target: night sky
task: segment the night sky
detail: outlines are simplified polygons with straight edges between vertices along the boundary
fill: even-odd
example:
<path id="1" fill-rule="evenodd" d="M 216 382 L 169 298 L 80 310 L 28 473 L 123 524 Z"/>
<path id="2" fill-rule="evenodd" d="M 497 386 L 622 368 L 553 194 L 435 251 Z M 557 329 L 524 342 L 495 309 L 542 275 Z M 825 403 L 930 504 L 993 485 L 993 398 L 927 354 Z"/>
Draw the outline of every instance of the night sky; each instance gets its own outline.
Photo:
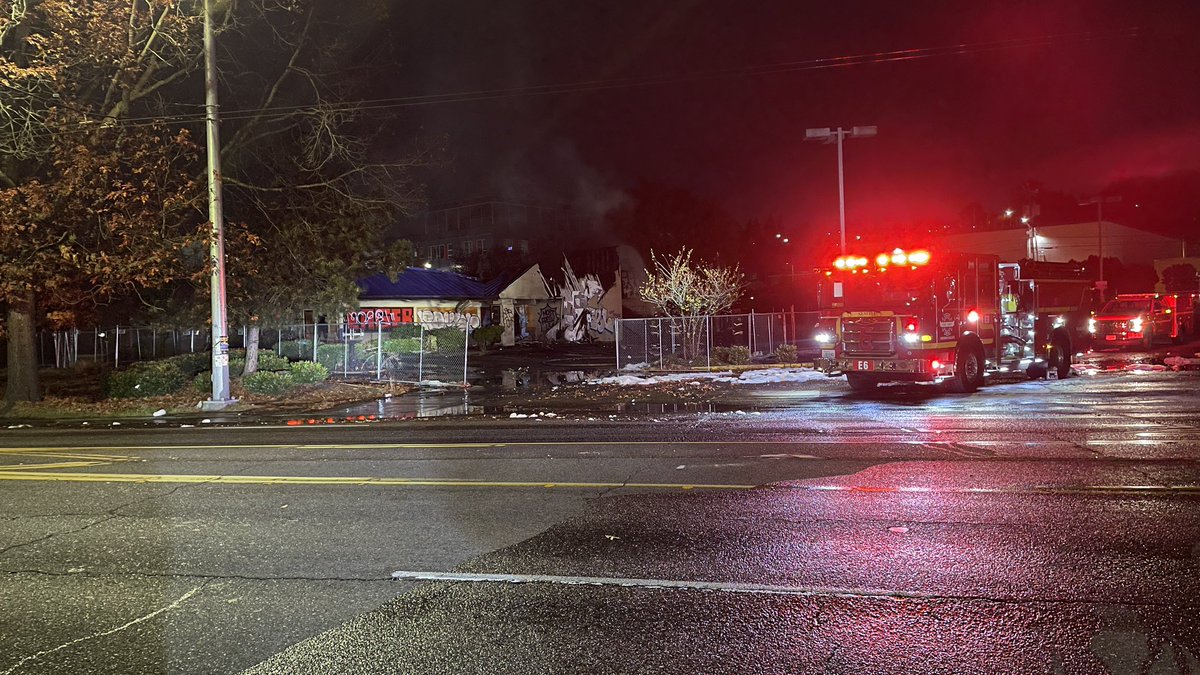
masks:
<path id="1" fill-rule="evenodd" d="M 374 39 L 387 40 L 400 66 L 376 82 L 379 95 L 408 96 L 654 76 L 681 76 L 666 84 L 419 106 L 402 110 L 396 124 L 406 133 L 447 134 L 453 158 L 451 169 L 429 176 L 430 200 L 434 205 L 488 195 L 514 200 L 565 201 L 596 213 L 612 206 L 641 178 L 687 188 L 721 205 L 739 219 L 772 218 L 795 231 L 837 228 L 836 152 L 833 146 L 802 142 L 805 126 L 879 125 L 879 137 L 846 142 L 847 218 L 856 225 L 950 219 L 972 200 L 1000 210 L 1019 183 L 1032 178 L 1051 188 L 1087 195 L 1122 177 L 1154 176 L 1200 167 L 1200 3 L 1098 2 L 853 1 L 832 3 L 663 1 L 397 3 Z M 811 59 L 1053 36 L 1053 44 L 818 70 L 765 74 L 746 73 L 752 67 Z"/>

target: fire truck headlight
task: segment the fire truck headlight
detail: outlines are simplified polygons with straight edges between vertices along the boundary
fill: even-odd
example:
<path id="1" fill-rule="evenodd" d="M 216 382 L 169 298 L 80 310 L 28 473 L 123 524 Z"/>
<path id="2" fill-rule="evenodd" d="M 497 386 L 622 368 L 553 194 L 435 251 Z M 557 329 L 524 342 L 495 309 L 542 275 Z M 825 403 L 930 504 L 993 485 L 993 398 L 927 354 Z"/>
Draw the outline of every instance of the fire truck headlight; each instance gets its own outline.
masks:
<path id="1" fill-rule="evenodd" d="M 1060 316 L 1055 318 L 1053 325 L 1056 328 L 1064 326 L 1066 323 L 1066 319 Z"/>
<path id="2" fill-rule="evenodd" d="M 1095 318 L 1088 318 L 1088 324 L 1087 328 L 1088 332 L 1093 334 L 1097 332 L 1097 326 Z"/>
<path id="3" fill-rule="evenodd" d="M 833 338 L 832 334 L 825 332 L 820 332 L 822 333 L 817 333 L 814 337 L 817 342 L 821 344 L 828 344 L 832 342 Z"/>
<path id="4" fill-rule="evenodd" d="M 1130 323 L 1130 328 L 1132 332 L 1138 333 L 1142 332 L 1143 326 L 1143 321 L 1142 317 L 1137 317 L 1132 319 Z"/>
<path id="5" fill-rule="evenodd" d="M 911 344 L 916 344 L 919 340 L 919 336 L 915 333 L 904 333 L 903 338 L 904 342 Z"/>
<path id="6" fill-rule="evenodd" d="M 974 310 L 970 310 L 967 315 L 967 321 L 971 323 L 977 323 L 980 318 L 978 311 Z"/>

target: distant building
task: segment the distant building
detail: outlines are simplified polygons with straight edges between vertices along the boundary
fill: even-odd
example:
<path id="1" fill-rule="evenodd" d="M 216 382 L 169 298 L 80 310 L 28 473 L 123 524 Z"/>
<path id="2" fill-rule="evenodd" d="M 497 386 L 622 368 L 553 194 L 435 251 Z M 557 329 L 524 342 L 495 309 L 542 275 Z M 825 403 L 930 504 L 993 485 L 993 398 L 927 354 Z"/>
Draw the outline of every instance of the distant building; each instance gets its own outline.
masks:
<path id="1" fill-rule="evenodd" d="M 409 267 L 393 281 L 382 273 L 360 280 L 360 309 L 346 314 L 345 325 L 353 333 L 387 332 L 405 325 L 418 325 L 428 329 L 450 327 L 475 329 L 481 326 L 498 325 L 502 327 L 501 341 L 505 346 L 523 342 L 560 342 L 610 341 L 615 339 L 615 320 L 622 318 L 622 276 L 615 267 L 604 273 L 576 271 L 569 260 L 562 259 L 561 274 L 547 277 L 536 263 L 483 282 L 455 271 Z"/>
<path id="2" fill-rule="evenodd" d="M 939 246 L 965 252 L 997 254 L 1003 260 L 1018 260 L 1025 259 L 1055 262 L 1084 261 L 1089 257 L 1098 255 L 1102 246 L 1104 257 L 1118 258 L 1122 263 L 1152 265 L 1156 259 L 1176 257 L 1180 254 L 1182 244 L 1179 240 L 1109 221 L 1098 223 L 1094 221 L 1072 224 L 1040 226 L 1030 229 L 1024 228 L 942 235 L 938 237 Z"/>

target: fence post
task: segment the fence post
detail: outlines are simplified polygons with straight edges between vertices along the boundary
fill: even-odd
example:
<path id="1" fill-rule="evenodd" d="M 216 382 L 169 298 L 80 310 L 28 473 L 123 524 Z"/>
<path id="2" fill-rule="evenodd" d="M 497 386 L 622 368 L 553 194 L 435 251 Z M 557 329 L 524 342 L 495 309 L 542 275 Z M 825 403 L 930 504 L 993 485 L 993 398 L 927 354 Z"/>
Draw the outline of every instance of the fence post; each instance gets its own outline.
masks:
<path id="1" fill-rule="evenodd" d="M 649 354 L 648 325 L 648 321 L 643 320 L 644 336 L 644 362 L 649 365 L 651 360 Z"/>
<path id="2" fill-rule="evenodd" d="M 425 348 L 425 328 L 423 324 L 421 324 L 419 356 L 418 386 L 424 380 L 423 373 L 423 359 Z"/>
<path id="3" fill-rule="evenodd" d="M 711 371 L 712 341 L 712 316 L 708 315 L 706 318 L 706 359 L 708 371 Z"/>
<path id="4" fill-rule="evenodd" d="M 382 321 L 379 321 L 377 325 L 377 355 L 376 353 L 377 368 L 376 379 L 381 381 L 382 377 Z"/>
<path id="5" fill-rule="evenodd" d="M 465 387 L 468 383 L 467 371 L 468 367 L 469 339 L 471 330 L 470 323 L 468 320 L 464 334 L 464 347 L 463 370 L 463 378 L 462 382 Z"/>
<path id="6" fill-rule="evenodd" d="M 754 334 L 755 330 L 754 319 L 754 313 L 752 309 L 748 318 L 748 329 L 747 333 L 748 349 L 752 356 L 754 353 Z"/>
<path id="7" fill-rule="evenodd" d="M 671 349 L 673 356 L 675 355 L 677 350 L 676 341 L 676 334 L 674 325 L 674 321 L 672 318 L 670 323 L 671 337 Z"/>
<path id="8" fill-rule="evenodd" d="M 620 341 L 622 329 L 622 325 L 625 319 L 617 319 L 615 323 L 615 333 L 616 355 L 616 366 L 619 371 L 621 368 L 621 362 Z"/>
<path id="9" fill-rule="evenodd" d="M 662 321 L 661 317 L 658 320 L 658 337 L 659 343 L 660 365 L 660 370 L 664 369 L 663 344 Z"/>
<path id="10" fill-rule="evenodd" d="M 340 333 L 342 337 L 344 346 L 343 365 L 343 378 L 348 378 L 349 356 L 349 337 L 344 328 L 345 327 L 340 327 Z"/>
<path id="11" fill-rule="evenodd" d="M 768 315 L 768 351 L 774 352 L 773 331 L 773 318 L 777 315 L 771 314 Z"/>

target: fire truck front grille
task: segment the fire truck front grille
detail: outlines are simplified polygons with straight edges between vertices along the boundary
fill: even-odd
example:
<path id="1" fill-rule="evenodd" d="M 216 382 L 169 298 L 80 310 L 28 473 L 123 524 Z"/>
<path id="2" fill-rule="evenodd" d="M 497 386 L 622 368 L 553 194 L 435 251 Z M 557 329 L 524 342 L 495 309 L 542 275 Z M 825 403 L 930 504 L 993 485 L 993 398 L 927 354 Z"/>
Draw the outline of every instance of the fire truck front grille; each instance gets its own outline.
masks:
<path id="1" fill-rule="evenodd" d="M 1121 333 L 1129 331 L 1129 322 L 1126 320 L 1112 320 L 1106 321 L 1098 322 L 1098 330 L 1102 333 Z"/>
<path id="2" fill-rule="evenodd" d="M 844 319 L 842 323 L 842 330 L 843 352 L 848 355 L 889 355 L 895 353 L 896 346 L 894 324 L 894 320 L 889 317 L 871 317 L 869 318 L 854 318 Z"/>

